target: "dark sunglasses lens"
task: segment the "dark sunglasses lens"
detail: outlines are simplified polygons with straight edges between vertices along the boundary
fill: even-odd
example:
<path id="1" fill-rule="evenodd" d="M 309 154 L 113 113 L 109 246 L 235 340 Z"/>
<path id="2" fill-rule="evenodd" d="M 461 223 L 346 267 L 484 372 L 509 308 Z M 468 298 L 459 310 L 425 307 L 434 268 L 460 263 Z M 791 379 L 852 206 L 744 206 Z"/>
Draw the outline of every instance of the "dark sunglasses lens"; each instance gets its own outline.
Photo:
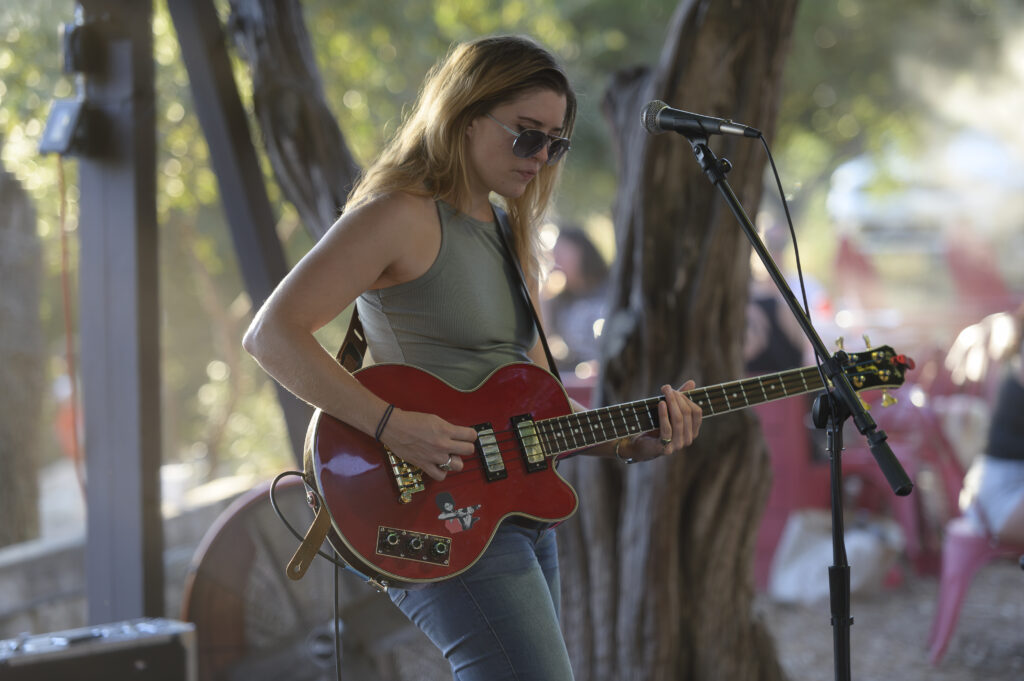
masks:
<path id="1" fill-rule="evenodd" d="M 548 158 L 547 163 L 550 165 L 555 163 L 570 149 L 570 143 L 564 139 L 554 139 L 551 143 L 548 149 Z"/>
<path id="2" fill-rule="evenodd" d="M 547 142 L 547 135 L 539 130 L 525 130 L 520 133 L 513 145 L 513 151 L 515 155 L 521 158 L 528 158 L 539 152 Z"/>

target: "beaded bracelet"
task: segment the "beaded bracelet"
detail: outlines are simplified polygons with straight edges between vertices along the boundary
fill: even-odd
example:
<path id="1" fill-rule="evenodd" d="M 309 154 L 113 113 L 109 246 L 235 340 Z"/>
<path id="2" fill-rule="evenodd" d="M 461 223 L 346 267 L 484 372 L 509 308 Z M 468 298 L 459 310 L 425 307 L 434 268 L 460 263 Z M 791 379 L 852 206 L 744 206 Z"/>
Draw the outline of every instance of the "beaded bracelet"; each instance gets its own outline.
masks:
<path id="1" fill-rule="evenodd" d="M 388 404 L 378 424 L 375 435 L 375 439 L 379 442 L 394 408 L 394 404 Z"/>

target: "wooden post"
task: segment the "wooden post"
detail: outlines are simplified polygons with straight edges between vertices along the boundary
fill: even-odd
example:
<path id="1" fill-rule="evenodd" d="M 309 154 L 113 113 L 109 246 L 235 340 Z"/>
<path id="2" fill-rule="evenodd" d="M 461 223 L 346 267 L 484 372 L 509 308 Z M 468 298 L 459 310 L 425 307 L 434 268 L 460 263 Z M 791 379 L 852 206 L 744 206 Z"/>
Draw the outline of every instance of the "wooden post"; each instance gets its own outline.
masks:
<path id="1" fill-rule="evenodd" d="M 141 616 L 160 616 L 164 609 L 163 538 L 159 478 L 161 460 L 157 248 L 155 182 L 154 73 L 150 0 L 81 0 L 84 21 L 96 30 L 98 63 L 85 79 L 85 97 L 96 118 L 88 130 L 90 153 L 80 159 L 80 297 L 82 376 L 86 450 L 87 506 L 86 583 L 89 621 L 99 623 Z"/>
<path id="2" fill-rule="evenodd" d="M 187 68 L 197 114 L 207 141 L 243 277 L 250 297 L 258 307 L 288 271 L 283 249 L 275 231 L 275 220 L 251 138 L 248 123 L 232 73 L 220 21 L 211 0 L 168 0 L 168 7 L 178 35 L 183 59 Z M 312 409 L 275 382 L 296 461 L 301 465 L 303 444 Z"/>

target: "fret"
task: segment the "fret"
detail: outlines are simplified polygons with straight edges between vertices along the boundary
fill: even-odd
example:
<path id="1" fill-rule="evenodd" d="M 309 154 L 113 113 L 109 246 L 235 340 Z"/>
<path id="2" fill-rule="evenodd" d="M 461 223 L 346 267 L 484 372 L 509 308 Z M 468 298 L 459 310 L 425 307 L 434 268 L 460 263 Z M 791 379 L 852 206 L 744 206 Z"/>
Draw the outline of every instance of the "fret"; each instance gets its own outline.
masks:
<path id="1" fill-rule="evenodd" d="M 577 436 L 580 432 L 578 415 L 574 413 L 569 415 L 566 417 L 569 422 L 569 432 L 572 437 L 573 443 L 573 449 L 578 449 L 580 446 Z"/>
<path id="2" fill-rule="evenodd" d="M 598 416 L 598 423 L 601 428 L 601 435 L 603 440 L 606 441 L 612 439 L 607 436 L 604 425 L 604 419 Z M 607 412 L 607 409 L 603 410 Z"/>
<path id="3" fill-rule="evenodd" d="M 757 380 L 760 387 L 765 401 L 769 400 L 767 392 L 765 390 L 763 382 L 760 376 L 759 378 L 758 376 Z"/>
<path id="4" fill-rule="evenodd" d="M 642 425 L 640 421 L 639 416 L 636 409 L 636 405 L 634 401 L 634 403 L 630 403 L 630 407 L 633 415 L 633 419 L 636 424 L 632 429 L 635 433 L 638 429 L 642 433 Z"/>
<path id="5" fill-rule="evenodd" d="M 555 453 L 555 449 L 552 445 L 551 436 L 551 425 L 546 421 L 537 422 L 538 431 L 541 441 L 541 446 L 544 451 L 546 456 L 550 456 Z"/>
<path id="6" fill-rule="evenodd" d="M 556 432 L 555 424 L 549 422 L 545 422 L 546 428 L 546 438 L 548 443 L 548 450 L 553 454 L 560 452 L 561 450 L 558 444 Z"/>
<path id="7" fill-rule="evenodd" d="M 584 446 L 588 443 L 585 436 L 583 428 L 582 415 L 578 413 L 574 413 L 572 416 L 574 421 L 573 436 L 574 444 L 576 447 L 580 447 Z"/>
<path id="8" fill-rule="evenodd" d="M 799 375 L 803 383 L 804 389 L 805 391 L 810 392 L 811 388 L 808 386 L 806 372 L 800 371 Z"/>
<path id="9" fill-rule="evenodd" d="M 745 405 L 750 407 L 750 401 L 747 395 L 743 380 L 738 383 Z"/>
<path id="10" fill-rule="evenodd" d="M 705 404 L 710 412 L 710 415 L 714 415 L 716 412 L 710 398 L 707 388 L 706 387 L 701 389 L 704 394 L 704 398 L 703 401 L 697 401 L 698 405 L 701 406 L 703 412 Z"/>
<path id="11" fill-rule="evenodd" d="M 560 441 L 559 447 L 560 451 L 568 451 L 572 449 L 568 441 L 566 434 L 566 426 L 564 418 L 559 420 L 558 426 L 555 434 Z"/>
<path id="12" fill-rule="evenodd" d="M 615 411 L 617 415 L 621 418 L 623 431 L 621 433 L 617 433 L 618 438 L 628 434 L 629 430 L 628 423 L 626 419 L 624 410 L 624 406 L 618 406 Z M 614 419 L 612 423 L 614 426 Z"/>
<path id="13" fill-rule="evenodd" d="M 565 436 L 564 428 L 560 422 L 558 427 L 555 432 L 556 438 L 560 438 L 561 442 L 558 446 L 561 451 L 568 451 L 572 448 L 568 446 L 567 440 Z M 563 419 L 558 420 L 561 422 Z"/>
<path id="14" fill-rule="evenodd" d="M 590 412 L 583 412 L 580 417 L 585 419 L 587 427 L 589 428 L 590 433 L 589 437 L 591 441 L 587 444 L 594 444 L 599 441 L 594 423 L 590 415 Z"/>
<path id="15" fill-rule="evenodd" d="M 732 407 L 730 403 L 724 386 L 720 387 L 722 396 L 725 401 L 726 407 L 726 411 L 732 411 Z"/>
<path id="16" fill-rule="evenodd" d="M 613 408 L 609 408 L 609 423 L 616 437 L 621 437 L 628 432 L 628 428 L 625 427 L 625 418 L 623 414 L 621 406 L 617 406 Z"/>
<path id="17" fill-rule="evenodd" d="M 658 406 L 659 400 L 654 400 L 648 404 L 648 415 L 650 422 L 650 426 L 649 430 L 653 430 L 659 427 Z"/>
<path id="18" fill-rule="evenodd" d="M 597 444 L 598 442 L 602 442 L 607 439 L 604 435 L 604 425 L 601 421 L 601 416 L 596 412 L 592 412 L 593 415 L 590 419 L 590 433 L 594 440 L 591 444 Z M 599 427 L 601 431 L 597 431 Z"/>
<path id="19" fill-rule="evenodd" d="M 641 428 L 641 423 L 637 411 L 635 402 L 631 402 L 626 406 L 628 406 L 631 419 L 627 421 L 628 433 L 634 433 L 639 432 Z"/>

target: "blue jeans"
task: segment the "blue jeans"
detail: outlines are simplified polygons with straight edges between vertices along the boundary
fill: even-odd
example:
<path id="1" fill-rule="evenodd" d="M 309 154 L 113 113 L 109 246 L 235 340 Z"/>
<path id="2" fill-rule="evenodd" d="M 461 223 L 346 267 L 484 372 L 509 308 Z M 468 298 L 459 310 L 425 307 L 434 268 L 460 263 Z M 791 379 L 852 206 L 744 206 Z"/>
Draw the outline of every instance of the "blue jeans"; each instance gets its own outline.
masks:
<path id="1" fill-rule="evenodd" d="M 556 541 L 552 529 L 532 529 L 505 522 L 498 529 L 489 547 L 475 565 L 456 577 L 416 590 L 389 589 L 389 596 L 407 617 L 429 637 L 449 661 L 455 681 L 571 681 L 573 676 L 559 623 L 560 591 Z"/>

